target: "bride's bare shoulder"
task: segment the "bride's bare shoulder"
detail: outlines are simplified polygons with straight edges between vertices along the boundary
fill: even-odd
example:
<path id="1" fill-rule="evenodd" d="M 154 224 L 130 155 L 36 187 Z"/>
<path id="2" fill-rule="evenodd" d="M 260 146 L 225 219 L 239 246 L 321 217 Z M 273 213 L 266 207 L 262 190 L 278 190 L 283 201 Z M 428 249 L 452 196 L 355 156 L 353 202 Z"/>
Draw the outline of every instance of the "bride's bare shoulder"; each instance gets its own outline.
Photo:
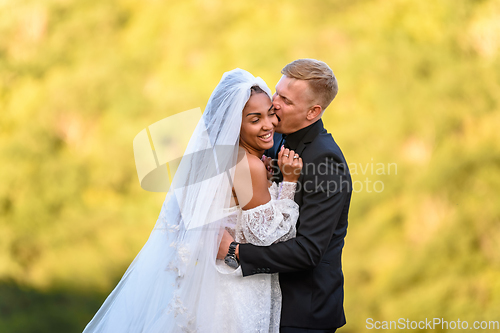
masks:
<path id="1" fill-rule="evenodd" d="M 266 203 L 270 200 L 268 189 L 267 171 L 262 161 L 257 157 L 245 152 L 245 154 L 240 156 L 241 157 L 236 167 L 234 182 L 234 188 L 240 204 L 244 209 L 250 209 Z"/>
<path id="2" fill-rule="evenodd" d="M 254 172 L 259 173 L 263 172 L 265 176 L 265 173 L 266 169 L 264 164 L 261 159 L 260 159 L 254 155 L 247 153 L 246 152 L 246 157 L 248 160 L 248 166 L 252 173 Z"/>

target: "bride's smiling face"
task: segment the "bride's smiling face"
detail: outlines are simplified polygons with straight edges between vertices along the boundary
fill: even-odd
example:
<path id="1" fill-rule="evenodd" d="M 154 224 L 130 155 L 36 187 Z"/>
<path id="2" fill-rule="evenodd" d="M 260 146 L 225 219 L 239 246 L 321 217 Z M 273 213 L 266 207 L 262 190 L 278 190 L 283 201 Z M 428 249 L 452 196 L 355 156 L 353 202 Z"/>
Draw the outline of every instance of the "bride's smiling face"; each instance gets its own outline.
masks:
<path id="1" fill-rule="evenodd" d="M 262 92 L 258 93 L 254 91 L 246 104 L 242 114 L 242 120 L 240 136 L 240 146 L 246 148 L 249 152 L 253 153 L 257 156 L 262 154 L 264 150 L 272 148 L 273 144 L 274 127 L 279 123 L 275 114 L 271 100 L 266 93 Z"/>

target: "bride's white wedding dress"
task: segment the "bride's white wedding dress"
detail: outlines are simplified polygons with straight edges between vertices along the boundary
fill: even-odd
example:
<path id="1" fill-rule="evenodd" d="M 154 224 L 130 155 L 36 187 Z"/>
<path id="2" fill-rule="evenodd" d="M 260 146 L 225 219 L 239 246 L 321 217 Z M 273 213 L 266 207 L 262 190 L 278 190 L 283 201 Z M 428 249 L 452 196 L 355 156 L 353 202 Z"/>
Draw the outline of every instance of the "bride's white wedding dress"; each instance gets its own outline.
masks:
<path id="1" fill-rule="evenodd" d="M 251 86 L 259 86 L 271 99 L 271 91 L 262 80 L 241 69 L 236 69 L 224 74 L 211 96 L 181 160 L 155 226 L 147 242 L 131 264 L 118 284 L 86 327 L 83 333 L 163 333 L 194 332 L 203 333 L 278 332 L 281 301 L 277 276 L 269 274 L 259 274 L 243 278 L 240 268 L 234 271 L 216 259 L 223 229 L 229 228 L 238 242 L 248 242 L 258 245 L 266 245 L 293 237 L 298 214 L 298 205 L 293 201 L 294 185 L 283 183 L 279 189 L 275 184 L 270 189 L 271 201 L 254 209 L 243 211 L 238 207 L 231 208 L 232 181 L 238 158 L 239 141 L 243 109 L 251 94 Z"/>
<path id="2" fill-rule="evenodd" d="M 222 276 L 214 304 L 214 319 L 221 332 L 239 332 L 243 333 L 266 332 L 279 332 L 279 326 L 281 307 L 281 293 L 277 274 L 258 274 L 246 277 L 242 277 L 241 266 L 235 270 L 226 265 L 223 260 L 217 260 L 217 269 Z M 243 210 L 238 206 L 229 209 L 225 223 L 226 228 L 238 243 L 251 243 L 255 245 L 266 246 L 279 241 L 283 241 L 295 237 L 296 232 L 295 225 L 299 214 L 298 206 L 293 200 L 296 183 L 282 182 L 278 187 L 274 182 L 269 189 L 272 201 L 249 210 Z"/>

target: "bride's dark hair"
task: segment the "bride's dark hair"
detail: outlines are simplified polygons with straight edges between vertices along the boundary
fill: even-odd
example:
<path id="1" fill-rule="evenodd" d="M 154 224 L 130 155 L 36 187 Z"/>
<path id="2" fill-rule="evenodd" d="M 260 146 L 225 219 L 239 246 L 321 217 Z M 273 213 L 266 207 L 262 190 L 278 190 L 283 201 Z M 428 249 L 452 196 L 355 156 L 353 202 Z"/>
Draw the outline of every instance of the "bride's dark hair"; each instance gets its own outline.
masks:
<path id="1" fill-rule="evenodd" d="M 261 88 L 258 86 L 256 85 L 251 87 L 251 95 L 257 94 L 260 93 L 265 93 L 265 91 Z"/>

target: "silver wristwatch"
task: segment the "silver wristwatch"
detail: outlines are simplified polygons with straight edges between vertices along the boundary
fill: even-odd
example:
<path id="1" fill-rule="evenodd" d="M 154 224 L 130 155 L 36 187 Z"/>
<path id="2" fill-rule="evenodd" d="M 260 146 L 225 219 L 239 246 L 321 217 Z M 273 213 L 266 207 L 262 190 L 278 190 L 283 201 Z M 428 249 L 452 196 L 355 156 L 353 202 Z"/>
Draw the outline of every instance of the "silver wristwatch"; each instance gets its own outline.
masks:
<path id="1" fill-rule="evenodd" d="M 239 261 L 236 256 L 235 253 L 236 248 L 238 244 L 237 242 L 232 242 L 229 247 L 229 249 L 224 261 L 228 266 L 234 269 L 238 268 L 240 264 L 239 265 Z"/>

